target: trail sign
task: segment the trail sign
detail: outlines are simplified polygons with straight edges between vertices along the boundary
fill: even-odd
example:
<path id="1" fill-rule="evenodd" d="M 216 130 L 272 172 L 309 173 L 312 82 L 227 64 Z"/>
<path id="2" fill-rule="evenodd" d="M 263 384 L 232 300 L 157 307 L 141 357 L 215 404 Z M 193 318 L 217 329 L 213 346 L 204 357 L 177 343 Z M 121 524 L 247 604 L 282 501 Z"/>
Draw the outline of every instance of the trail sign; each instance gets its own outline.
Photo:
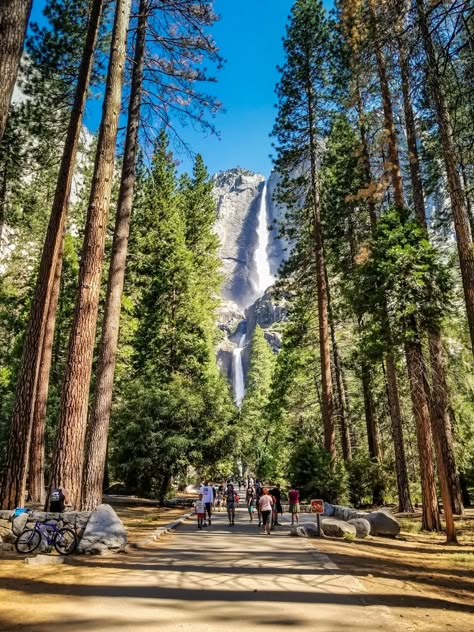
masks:
<path id="1" fill-rule="evenodd" d="M 314 499 L 310 501 L 311 509 L 312 507 L 312 512 L 317 513 L 323 513 L 324 511 L 324 501 L 321 499 Z"/>

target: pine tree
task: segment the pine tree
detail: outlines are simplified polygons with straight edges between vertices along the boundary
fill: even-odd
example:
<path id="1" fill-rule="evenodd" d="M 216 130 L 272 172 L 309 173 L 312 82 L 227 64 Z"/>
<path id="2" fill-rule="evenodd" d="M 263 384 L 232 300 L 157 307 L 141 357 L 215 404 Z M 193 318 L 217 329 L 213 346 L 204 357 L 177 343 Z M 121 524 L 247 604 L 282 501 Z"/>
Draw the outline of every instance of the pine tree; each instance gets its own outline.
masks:
<path id="1" fill-rule="evenodd" d="M 326 450 L 335 458 L 336 452 L 331 370 L 328 308 L 319 189 L 319 161 L 322 138 L 327 121 L 329 94 L 330 38 L 330 26 L 320 0 L 297 0 L 292 9 L 284 45 L 286 59 L 285 66 L 280 69 L 281 78 L 277 87 L 278 105 L 278 114 L 273 133 L 277 139 L 277 150 L 276 167 L 283 177 L 282 189 L 294 187 L 301 189 L 297 204 L 305 203 L 310 211 L 310 223 L 312 235 L 312 249 L 315 265 L 319 322 L 319 334 L 322 392 L 322 412 Z"/>
<path id="2" fill-rule="evenodd" d="M 257 325 L 252 335 L 250 346 L 250 358 L 246 384 L 246 391 L 240 411 L 240 417 L 238 427 L 239 457 L 257 477 L 265 479 L 274 475 L 270 468 L 272 460 L 275 456 L 272 452 L 272 440 L 277 430 L 271 422 L 269 411 L 270 398 L 275 359 L 274 354 L 265 338 L 263 329 Z"/>
<path id="3" fill-rule="evenodd" d="M 116 4 L 115 18 L 102 119 L 99 133 L 93 181 L 89 202 L 74 319 L 70 339 L 62 393 L 58 432 L 52 470 L 51 487 L 61 486 L 66 489 L 73 506 L 78 507 L 80 499 L 83 458 L 89 391 L 98 308 L 108 214 L 113 178 L 115 148 L 122 91 L 122 86 L 126 52 L 126 40 L 132 0 L 122 0 Z"/>

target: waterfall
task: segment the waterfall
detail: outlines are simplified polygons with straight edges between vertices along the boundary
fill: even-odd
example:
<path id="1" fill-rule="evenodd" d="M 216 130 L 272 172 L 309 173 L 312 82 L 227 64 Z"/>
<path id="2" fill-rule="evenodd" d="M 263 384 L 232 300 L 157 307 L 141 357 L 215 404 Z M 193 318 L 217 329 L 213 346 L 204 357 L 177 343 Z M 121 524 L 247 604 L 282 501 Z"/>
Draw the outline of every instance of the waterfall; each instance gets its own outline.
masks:
<path id="1" fill-rule="evenodd" d="M 268 256 L 269 233 L 268 229 L 267 206 L 267 183 L 265 182 L 262 191 L 258 216 L 257 234 L 258 238 L 258 244 L 255 253 L 255 260 L 257 276 L 257 290 L 260 296 L 263 295 L 267 288 L 274 284 L 275 278 L 271 273 Z"/>
<path id="2" fill-rule="evenodd" d="M 245 344 L 246 335 L 245 334 L 241 336 L 238 347 L 233 350 L 233 381 L 234 399 L 237 406 L 241 405 L 245 392 L 245 385 L 242 358 L 242 354 Z"/>

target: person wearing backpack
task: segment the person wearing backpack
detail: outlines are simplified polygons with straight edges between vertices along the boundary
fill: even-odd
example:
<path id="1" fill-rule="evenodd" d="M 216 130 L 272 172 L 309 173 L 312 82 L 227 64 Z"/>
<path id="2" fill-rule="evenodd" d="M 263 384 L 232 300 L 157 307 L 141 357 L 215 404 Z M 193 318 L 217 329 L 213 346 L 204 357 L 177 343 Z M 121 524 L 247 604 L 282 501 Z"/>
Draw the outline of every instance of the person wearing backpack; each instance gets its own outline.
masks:
<path id="1" fill-rule="evenodd" d="M 236 493 L 232 484 L 228 484 L 225 496 L 226 500 L 227 512 L 229 520 L 229 526 L 234 526 L 235 516 L 235 505 L 238 501 L 238 497 Z"/>
<path id="2" fill-rule="evenodd" d="M 49 511 L 53 513 L 60 513 L 64 512 L 67 502 L 66 493 L 63 487 L 58 487 L 52 489 L 50 496 L 49 503 Z"/>

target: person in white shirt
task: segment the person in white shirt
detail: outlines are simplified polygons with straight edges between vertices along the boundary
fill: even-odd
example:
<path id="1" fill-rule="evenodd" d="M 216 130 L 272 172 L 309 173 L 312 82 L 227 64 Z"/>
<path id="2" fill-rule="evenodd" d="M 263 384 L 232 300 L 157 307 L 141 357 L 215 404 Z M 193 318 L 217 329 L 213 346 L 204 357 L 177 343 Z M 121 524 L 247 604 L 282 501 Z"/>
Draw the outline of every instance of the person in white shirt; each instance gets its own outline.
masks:
<path id="1" fill-rule="evenodd" d="M 214 490 L 213 486 L 208 483 L 210 482 L 206 480 L 202 486 L 201 484 L 200 493 L 202 495 L 209 521 L 209 525 L 211 525 L 212 508 L 214 500 Z M 207 526 L 205 522 L 203 526 Z"/>
<path id="2" fill-rule="evenodd" d="M 273 499 L 269 494 L 267 488 L 263 488 L 261 496 L 259 500 L 259 508 L 261 513 L 262 519 L 263 533 L 270 534 L 270 519 L 272 511 L 273 505 Z"/>
<path id="3" fill-rule="evenodd" d="M 202 494 L 199 494 L 199 498 L 194 504 L 195 511 L 197 518 L 198 529 L 202 529 L 206 513 L 206 509 Z"/>

